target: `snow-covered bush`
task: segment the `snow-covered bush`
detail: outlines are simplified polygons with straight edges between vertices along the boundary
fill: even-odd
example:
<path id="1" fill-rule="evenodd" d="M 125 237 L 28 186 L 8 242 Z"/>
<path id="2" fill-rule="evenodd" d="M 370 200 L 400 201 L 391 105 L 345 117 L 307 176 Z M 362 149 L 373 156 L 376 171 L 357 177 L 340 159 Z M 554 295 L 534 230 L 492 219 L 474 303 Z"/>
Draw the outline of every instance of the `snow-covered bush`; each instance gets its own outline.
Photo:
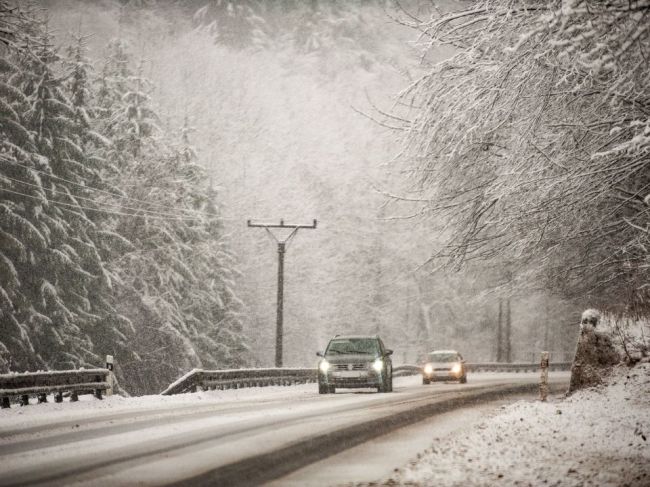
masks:
<path id="1" fill-rule="evenodd" d="M 571 379 L 569 389 L 570 393 L 582 388 L 601 384 L 612 369 L 614 365 L 622 363 L 632 365 L 640 361 L 648 361 L 648 346 L 646 338 L 648 324 L 646 320 L 638 321 L 605 315 L 604 320 L 598 310 L 588 309 L 582 315 L 580 331 L 571 373 Z"/>

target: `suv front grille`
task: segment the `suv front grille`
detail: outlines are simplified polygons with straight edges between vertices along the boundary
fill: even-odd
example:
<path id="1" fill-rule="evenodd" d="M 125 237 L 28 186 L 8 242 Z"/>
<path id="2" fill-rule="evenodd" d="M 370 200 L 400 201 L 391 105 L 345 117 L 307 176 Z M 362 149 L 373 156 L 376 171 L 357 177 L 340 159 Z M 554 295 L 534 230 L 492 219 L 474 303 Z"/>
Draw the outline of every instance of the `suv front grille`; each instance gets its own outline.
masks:
<path id="1" fill-rule="evenodd" d="M 365 370 L 366 368 L 366 364 L 360 363 L 356 363 L 354 364 L 335 364 L 334 368 L 339 371 L 354 370 Z"/>

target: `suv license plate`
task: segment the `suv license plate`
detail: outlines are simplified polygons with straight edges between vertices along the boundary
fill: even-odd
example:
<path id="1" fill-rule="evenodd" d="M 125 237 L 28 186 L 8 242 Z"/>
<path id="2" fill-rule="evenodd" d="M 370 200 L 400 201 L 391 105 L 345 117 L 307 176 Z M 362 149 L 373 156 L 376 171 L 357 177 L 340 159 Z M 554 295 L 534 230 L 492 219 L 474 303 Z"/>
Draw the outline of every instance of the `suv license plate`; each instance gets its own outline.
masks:
<path id="1" fill-rule="evenodd" d="M 352 378 L 363 377 L 367 375 L 367 373 L 362 371 L 337 371 L 339 372 L 335 372 L 335 376 L 348 378 Z"/>

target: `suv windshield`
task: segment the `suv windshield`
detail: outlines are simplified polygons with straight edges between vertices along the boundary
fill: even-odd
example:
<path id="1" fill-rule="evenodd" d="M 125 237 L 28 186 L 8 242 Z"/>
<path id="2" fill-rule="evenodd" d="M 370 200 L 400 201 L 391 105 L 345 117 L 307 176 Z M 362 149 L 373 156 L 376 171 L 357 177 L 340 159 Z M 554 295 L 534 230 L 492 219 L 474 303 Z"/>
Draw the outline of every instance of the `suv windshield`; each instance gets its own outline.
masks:
<path id="1" fill-rule="evenodd" d="M 458 355 L 454 353 L 430 353 L 429 356 L 429 362 L 454 362 L 459 360 Z"/>
<path id="2" fill-rule="evenodd" d="M 337 339 L 331 340 L 325 354 L 371 354 L 375 355 L 379 353 L 379 347 L 377 339 L 365 338 L 348 338 L 344 339 Z"/>

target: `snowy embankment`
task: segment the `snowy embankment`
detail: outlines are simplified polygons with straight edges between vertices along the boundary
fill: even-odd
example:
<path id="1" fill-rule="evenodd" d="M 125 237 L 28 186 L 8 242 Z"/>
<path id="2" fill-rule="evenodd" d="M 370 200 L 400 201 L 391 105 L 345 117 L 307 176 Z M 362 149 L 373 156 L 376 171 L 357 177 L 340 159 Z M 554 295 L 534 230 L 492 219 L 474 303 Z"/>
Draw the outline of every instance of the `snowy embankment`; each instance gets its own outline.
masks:
<path id="1" fill-rule="evenodd" d="M 462 486 L 587 486 L 650 486 L 650 363 L 643 363 L 631 368 L 620 366 L 615 369 L 606 385 L 580 391 L 567 398 L 559 397 L 547 402 L 534 402 L 522 401 L 503 407 L 492 416 L 459 435 L 433 439 L 434 444 L 409 465 L 396 471 L 394 475 L 382 482 L 359 485 Z"/>

